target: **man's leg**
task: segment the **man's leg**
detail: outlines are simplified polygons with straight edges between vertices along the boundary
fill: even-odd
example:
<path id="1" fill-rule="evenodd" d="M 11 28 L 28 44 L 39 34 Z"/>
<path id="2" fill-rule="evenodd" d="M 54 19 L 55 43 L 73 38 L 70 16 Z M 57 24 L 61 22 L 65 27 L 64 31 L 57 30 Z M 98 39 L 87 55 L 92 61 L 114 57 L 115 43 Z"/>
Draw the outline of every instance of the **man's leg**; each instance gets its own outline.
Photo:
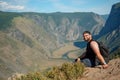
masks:
<path id="1" fill-rule="evenodd" d="M 87 67 L 91 67 L 92 65 L 89 59 L 87 58 L 83 59 L 82 58 L 81 62 L 84 63 L 85 66 Z"/>

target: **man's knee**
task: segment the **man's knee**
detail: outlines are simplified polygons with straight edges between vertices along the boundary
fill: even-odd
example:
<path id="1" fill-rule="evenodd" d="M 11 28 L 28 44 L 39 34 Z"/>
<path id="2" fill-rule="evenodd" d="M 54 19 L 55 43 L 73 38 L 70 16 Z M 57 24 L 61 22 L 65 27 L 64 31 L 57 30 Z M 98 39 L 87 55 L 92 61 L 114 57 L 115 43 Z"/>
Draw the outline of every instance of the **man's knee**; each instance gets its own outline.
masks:
<path id="1" fill-rule="evenodd" d="M 83 62 L 86 67 L 91 67 L 92 65 L 89 59 L 85 58 L 87 59 L 82 59 L 81 62 Z"/>

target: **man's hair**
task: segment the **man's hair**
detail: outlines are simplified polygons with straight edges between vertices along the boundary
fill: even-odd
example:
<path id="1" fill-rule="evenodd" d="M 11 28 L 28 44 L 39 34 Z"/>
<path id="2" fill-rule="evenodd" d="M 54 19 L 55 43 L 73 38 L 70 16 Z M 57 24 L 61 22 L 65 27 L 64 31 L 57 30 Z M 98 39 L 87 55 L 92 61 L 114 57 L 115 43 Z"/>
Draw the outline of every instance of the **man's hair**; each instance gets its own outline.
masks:
<path id="1" fill-rule="evenodd" d="M 84 31 L 83 34 L 87 33 L 90 34 L 91 34 L 90 31 Z"/>

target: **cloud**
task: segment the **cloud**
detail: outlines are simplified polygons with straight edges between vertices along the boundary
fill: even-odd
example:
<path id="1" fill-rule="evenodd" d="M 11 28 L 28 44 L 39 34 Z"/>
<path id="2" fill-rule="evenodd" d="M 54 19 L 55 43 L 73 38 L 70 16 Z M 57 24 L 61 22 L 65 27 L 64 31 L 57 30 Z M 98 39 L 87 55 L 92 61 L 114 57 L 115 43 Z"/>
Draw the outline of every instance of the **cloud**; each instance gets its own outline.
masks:
<path id="1" fill-rule="evenodd" d="M 12 5 L 6 2 L 2 1 L 0 1 L 0 10 L 5 11 L 9 11 L 7 10 L 13 11 L 17 11 L 22 10 L 26 7 L 23 6 L 17 5 Z"/>

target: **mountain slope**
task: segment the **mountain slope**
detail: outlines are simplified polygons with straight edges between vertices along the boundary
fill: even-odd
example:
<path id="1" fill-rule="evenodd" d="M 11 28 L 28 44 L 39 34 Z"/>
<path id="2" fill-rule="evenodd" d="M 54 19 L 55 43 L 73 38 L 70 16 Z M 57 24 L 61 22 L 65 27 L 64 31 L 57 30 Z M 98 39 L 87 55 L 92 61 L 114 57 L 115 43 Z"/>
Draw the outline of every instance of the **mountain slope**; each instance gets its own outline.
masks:
<path id="1" fill-rule="evenodd" d="M 109 46 L 111 53 L 116 52 L 117 54 L 120 50 L 120 3 L 117 3 L 113 5 L 109 16 L 105 24 L 105 25 L 102 30 L 101 30 L 99 35 L 101 36 L 99 36 L 102 41 L 103 41 Z"/>
<path id="2" fill-rule="evenodd" d="M 105 26 L 101 31 L 101 35 L 105 34 L 114 30 L 118 28 L 119 30 L 120 23 L 120 19 L 119 21 L 120 17 L 120 3 L 117 3 L 113 5 L 109 16 L 105 24 Z"/>
<path id="3" fill-rule="evenodd" d="M 38 25 L 34 24 L 32 20 L 29 20 L 19 15 L 17 17 L 14 13 L 11 14 L 14 15 L 12 18 L 7 17 L 10 23 L 3 24 L 3 25 L 0 32 L 0 63 L 0 79 L 3 80 L 7 80 L 5 79 L 14 73 L 17 72 L 25 73 L 30 71 L 34 71 L 48 68 L 48 67 L 59 64 L 62 62 L 64 62 L 64 60 L 57 60 L 55 61 L 47 58 L 50 57 L 50 50 L 48 49 L 52 49 L 54 48 L 54 44 L 52 44 L 52 41 L 56 40 L 55 39 L 47 33 L 40 27 Z M 47 41 L 51 42 L 52 45 L 48 44 Z M 4 13 L 7 15 L 11 16 L 9 13 Z M 52 47 L 50 47 L 46 46 L 48 45 Z M 1 16 L 3 16 L 2 14 Z M 50 63 L 52 64 L 49 64 Z"/>

